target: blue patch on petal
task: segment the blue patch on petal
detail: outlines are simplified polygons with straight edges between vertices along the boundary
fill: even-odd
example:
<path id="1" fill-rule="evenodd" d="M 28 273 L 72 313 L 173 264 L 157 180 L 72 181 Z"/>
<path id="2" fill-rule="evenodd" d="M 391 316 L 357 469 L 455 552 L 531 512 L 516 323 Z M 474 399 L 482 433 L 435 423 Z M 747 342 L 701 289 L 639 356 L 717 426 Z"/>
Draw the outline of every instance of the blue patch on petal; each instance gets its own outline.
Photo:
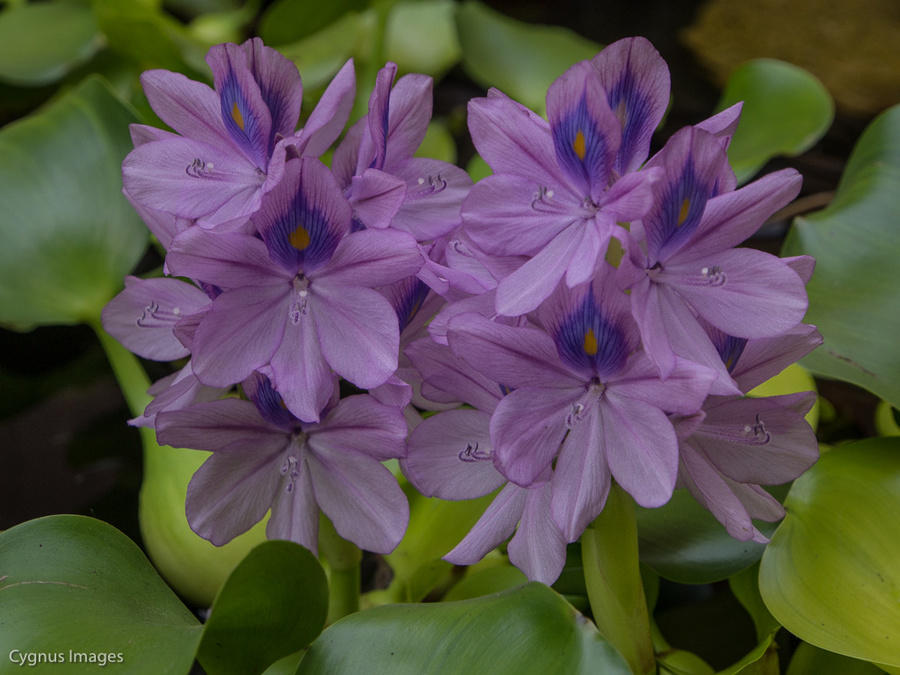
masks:
<path id="1" fill-rule="evenodd" d="M 733 372 L 747 344 L 747 339 L 735 337 L 727 334 L 713 327 L 708 327 L 708 332 L 712 341 L 729 374 Z"/>
<path id="2" fill-rule="evenodd" d="M 338 227 L 331 223 L 326 212 L 318 208 L 307 199 L 301 187 L 292 198 L 288 207 L 265 232 L 264 238 L 271 257 L 288 270 L 308 273 L 328 263 L 342 237 Z"/>
<path id="3" fill-rule="evenodd" d="M 384 290 L 397 315 L 400 331 L 404 330 L 416 315 L 423 303 L 429 291 L 429 287 L 416 277 L 412 276 L 397 282 Z"/>
<path id="4" fill-rule="evenodd" d="M 701 220 L 706 204 L 715 186 L 703 182 L 694 169 L 693 159 L 690 155 L 685 162 L 683 172 L 678 178 L 669 181 L 659 201 L 659 205 L 650 216 L 655 226 L 646 230 L 653 250 L 658 252 L 665 246 L 670 250 L 677 249 L 692 236 Z"/>
<path id="5" fill-rule="evenodd" d="M 286 407 L 281 396 L 272 386 L 271 380 L 256 371 L 242 385 L 244 392 L 254 404 L 262 417 L 272 425 L 281 429 L 292 430 L 300 427 L 300 420 L 293 415 Z"/>
<path id="6" fill-rule="evenodd" d="M 627 163 L 635 156 L 646 130 L 651 110 L 651 103 L 649 98 L 642 93 L 631 71 L 626 71 L 616 84 L 608 93 L 608 101 L 611 108 L 616 114 L 623 125 L 622 139 L 614 169 L 619 176 L 625 173 Z"/>
<path id="7" fill-rule="evenodd" d="M 555 125 L 552 131 L 556 156 L 561 167 L 577 182 L 585 181 L 589 187 L 599 183 L 605 185 L 608 179 L 609 168 L 606 164 L 610 141 L 602 131 L 598 122 L 590 113 L 585 96 L 583 95 L 575 107 Z"/>
<path id="8" fill-rule="evenodd" d="M 266 172 L 269 158 L 271 152 L 272 138 L 264 138 L 261 126 L 239 84 L 233 70 L 229 69 L 220 92 L 221 106 L 223 121 L 228 132 L 235 144 L 246 154 L 248 158 L 262 170 Z"/>
<path id="9" fill-rule="evenodd" d="M 559 357 L 568 365 L 579 371 L 591 371 L 603 379 L 618 372 L 624 365 L 627 358 L 628 348 L 623 332 L 603 312 L 596 300 L 592 288 L 590 288 L 580 304 L 571 311 L 562 321 L 555 332 L 555 340 Z"/>

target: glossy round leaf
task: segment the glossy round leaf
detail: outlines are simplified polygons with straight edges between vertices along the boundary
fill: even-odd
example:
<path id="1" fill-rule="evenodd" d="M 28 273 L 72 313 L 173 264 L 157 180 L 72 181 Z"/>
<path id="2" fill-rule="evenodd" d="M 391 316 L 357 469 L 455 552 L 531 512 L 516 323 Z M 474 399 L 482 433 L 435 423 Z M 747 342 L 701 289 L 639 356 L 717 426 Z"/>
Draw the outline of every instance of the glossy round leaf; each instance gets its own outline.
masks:
<path id="1" fill-rule="evenodd" d="M 98 316 L 104 304 L 120 290 L 124 276 L 135 266 L 147 247 L 148 230 L 121 194 L 121 162 L 132 146 L 127 126 L 138 120 L 101 79 L 92 77 L 38 113 L 0 129 L 0 321 L 23 328 L 39 324 L 78 323 Z"/>
<path id="2" fill-rule="evenodd" d="M 216 598 L 205 626 L 197 658 L 207 671 L 217 675 L 259 673 L 277 661 L 305 647 L 315 639 L 324 627 L 328 606 L 328 585 L 324 571 L 312 553 L 297 543 L 277 540 L 264 542 L 252 550 L 229 576 Z"/>
<path id="3" fill-rule="evenodd" d="M 743 542 L 732 538 L 722 525 L 685 490 L 676 490 L 668 503 L 657 509 L 636 508 L 641 562 L 665 578 L 682 583 L 695 584 L 712 583 L 729 577 L 757 562 L 766 546 L 751 541 Z M 776 526 L 770 523 L 755 522 L 759 530 L 769 536 Z"/>
<path id="4" fill-rule="evenodd" d="M 798 646 L 793 655 L 789 666 L 786 675 L 820 675 L 824 673 L 831 675 L 882 675 L 883 671 L 872 663 L 851 658 L 816 647 L 808 643 L 803 642 Z"/>
<path id="5" fill-rule="evenodd" d="M 756 59 L 745 63 L 735 69 L 728 79 L 718 107 L 724 109 L 740 101 L 744 102 L 740 123 L 728 149 L 728 157 L 740 183 L 748 180 L 771 158 L 780 155 L 794 156 L 808 149 L 825 134 L 831 125 L 834 115 L 834 103 L 829 93 L 817 78 L 807 71 L 797 66 L 773 59 Z"/>
<path id="6" fill-rule="evenodd" d="M 630 671 L 621 657 L 599 634 L 596 628 L 553 591 L 540 583 L 535 582 L 491 596 L 455 602 L 412 605 L 386 605 L 349 616 L 330 627 L 311 645 L 298 670 L 297 675 L 344 673 L 365 673 L 369 675 L 419 675 L 453 673 L 490 673 L 494 675 L 545 675 L 549 673 L 627 675 Z"/>
<path id="7" fill-rule="evenodd" d="M 530 24 L 509 18 L 474 0 L 468 0 L 458 9 L 457 18 L 464 69 L 469 76 L 484 87 L 496 87 L 512 98 L 539 113 L 544 112 L 546 92 L 550 84 L 574 63 L 594 57 L 603 47 L 563 27 Z"/>
<path id="8" fill-rule="evenodd" d="M 900 408 L 900 351 L 897 347 L 897 337 L 900 333 L 900 270 L 896 255 L 900 248 L 900 230 L 897 226 L 897 215 L 900 211 L 900 106 L 895 106 L 874 120 L 860 138 L 848 162 L 833 202 L 824 210 L 796 220 L 781 252 L 785 255 L 809 254 L 817 259 L 816 272 L 808 285 L 809 309 L 805 321 L 816 325 L 825 338 L 825 344 L 804 359 L 803 364 L 815 373 L 851 382 L 869 390 Z"/>
<path id="9" fill-rule="evenodd" d="M 45 2 L 11 7 L 0 12 L 0 79 L 8 83 L 24 86 L 36 86 L 50 84 L 60 79 L 77 66 L 89 60 L 102 45 L 103 39 L 89 5 L 71 2 Z"/>
<path id="10" fill-rule="evenodd" d="M 12 651 L 62 656 L 64 664 L 44 666 L 73 675 L 98 672 L 98 655 L 113 655 L 109 668 L 121 664 L 123 672 L 151 675 L 189 673 L 203 629 L 195 617 L 186 609 L 131 540 L 107 523 L 85 517 L 60 515 L 29 521 L 0 534 L 0 652 L 6 664 Z M 71 652 L 86 655 L 79 663 Z"/>
<path id="11" fill-rule="evenodd" d="M 763 556 L 760 572 L 760 592 L 772 615 L 788 630 L 813 645 L 859 659 L 900 666 L 900 521 L 900 438 L 880 438 L 861 441 L 837 447 L 824 454 L 817 464 L 795 481 L 785 503 L 787 514 Z"/>

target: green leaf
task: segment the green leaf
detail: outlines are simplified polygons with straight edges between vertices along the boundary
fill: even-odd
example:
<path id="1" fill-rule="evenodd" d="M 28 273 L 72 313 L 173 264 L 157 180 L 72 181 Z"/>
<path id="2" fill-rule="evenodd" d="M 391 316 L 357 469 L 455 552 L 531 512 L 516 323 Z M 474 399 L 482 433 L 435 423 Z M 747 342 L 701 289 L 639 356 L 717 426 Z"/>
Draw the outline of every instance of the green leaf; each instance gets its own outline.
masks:
<path id="1" fill-rule="evenodd" d="M 288 44 L 308 37 L 332 25 L 347 13 L 362 11 L 369 5 L 365 0 L 331 0 L 324 2 L 317 0 L 278 0 L 270 5 L 263 14 L 259 23 L 259 34 L 266 44 L 274 46 Z"/>
<path id="2" fill-rule="evenodd" d="M 585 582 L 595 623 L 602 634 L 622 655 L 634 673 L 651 673 L 655 663 L 648 609 L 638 557 L 638 545 L 634 501 L 618 484 L 613 483 L 602 511 L 581 536 Z"/>
<path id="3" fill-rule="evenodd" d="M 668 503 L 657 509 L 645 509 L 638 507 L 636 511 L 638 527 L 641 562 L 665 578 L 682 583 L 691 584 L 711 583 L 730 577 L 758 561 L 765 547 L 752 541 L 742 542 L 731 537 L 722 525 L 685 490 L 676 490 Z M 756 522 L 758 529 L 768 536 L 775 529 L 773 524 Z"/>
<path id="4" fill-rule="evenodd" d="M 893 437 L 860 441 L 832 449 L 795 482 L 785 502 L 787 516 L 775 533 L 762 559 L 759 582 L 762 597 L 775 618 L 793 634 L 814 645 L 855 658 L 900 666 L 900 524 L 896 518 L 900 508 L 900 439 Z"/>
<path id="5" fill-rule="evenodd" d="M 809 72 L 797 66 L 773 59 L 756 59 L 745 63 L 734 70 L 728 79 L 718 109 L 723 109 L 740 101 L 744 102 L 739 126 L 728 149 L 728 157 L 740 183 L 748 180 L 771 158 L 780 155 L 795 156 L 808 149 L 826 133 L 834 118 L 834 102 L 825 87 Z"/>
<path id="6" fill-rule="evenodd" d="M 515 20 L 501 14 L 474 0 L 468 0 L 456 11 L 464 69 L 471 78 L 484 87 L 496 87 L 512 98 L 539 113 L 544 113 L 546 92 L 550 84 L 574 63 L 594 57 L 603 47 L 563 27 L 530 24 Z"/>
<path id="7" fill-rule="evenodd" d="M 373 29 L 374 14 L 368 13 L 358 13 L 350 12 L 319 32 L 291 43 L 279 47 L 280 52 L 295 63 L 301 75 L 305 93 L 311 90 L 324 90 L 333 77 L 353 54 L 359 51 L 370 36 Z"/>
<path id="8" fill-rule="evenodd" d="M 81 516 L 60 515 L 29 521 L 0 534 L 0 559 L 3 565 L 0 580 L 0 651 L 5 661 L 13 651 L 61 656 L 66 665 L 48 665 L 46 672 L 97 673 L 97 657 L 102 654 L 121 663 L 130 674 L 189 673 L 203 628 L 161 579 L 135 544 L 109 524 Z M 70 651 L 94 656 L 94 662 L 74 663 Z"/>
<path id="9" fill-rule="evenodd" d="M 480 597 L 507 590 L 522 585 L 528 581 L 524 573 L 509 564 L 476 571 L 468 575 L 448 592 L 443 601 L 457 601 Z"/>
<path id="10" fill-rule="evenodd" d="M 900 354 L 896 339 L 900 332 L 900 269 L 896 255 L 900 248 L 900 230 L 897 226 L 897 214 L 900 210 L 900 106 L 895 106 L 877 117 L 864 132 L 850 157 L 833 202 L 827 209 L 795 221 L 784 246 L 783 255 L 809 254 L 817 259 L 816 271 L 808 286 L 810 305 L 805 321 L 817 325 L 826 343 L 804 359 L 802 364 L 816 373 L 851 382 L 869 390 L 900 408 Z"/>
<path id="11" fill-rule="evenodd" d="M 396 62 L 401 72 L 423 73 L 438 78 L 458 62 L 462 54 L 456 29 L 455 18 L 457 4 L 452 0 L 417 0 L 399 2 L 390 10 L 385 28 L 385 56 L 387 60 Z"/>
<path id="12" fill-rule="evenodd" d="M 90 7 L 79 3 L 66 2 L 29 3 L 16 7 L 11 7 L 0 13 L 0 80 L 16 85 L 35 86 L 50 84 L 60 79 L 76 67 L 88 61 L 102 46 L 103 40 Z"/>
<path id="13" fill-rule="evenodd" d="M 577 675 L 582 673 L 629 674 L 629 668 L 615 650 L 601 638 L 596 628 L 549 588 L 536 582 L 498 594 L 465 601 L 429 604 L 380 606 L 345 618 L 329 628 L 312 644 L 297 671 L 298 675 L 336 673 L 366 673 L 370 675 L 426 675 L 430 673 L 481 673 L 520 675 L 558 673 Z"/>
<path id="14" fill-rule="evenodd" d="M 194 41 L 186 27 L 158 7 L 159 3 L 125 2 L 118 0 L 92 0 L 92 5 L 99 25 L 111 50 L 136 62 L 142 70 L 153 68 L 162 68 L 195 76 L 211 79 L 209 69 L 205 63 L 204 58 L 207 46 Z"/>
<path id="15" fill-rule="evenodd" d="M 804 642 L 798 645 L 790 662 L 786 675 L 820 675 L 824 673 L 831 675 L 882 675 L 882 670 L 871 663 L 851 658 L 816 647 L 808 643 Z"/>
<path id="16" fill-rule="evenodd" d="M 138 120 L 100 78 L 92 77 L 36 114 L 0 129 L 0 242 L 0 321 L 25 328 L 40 324 L 78 323 L 98 316 L 104 304 L 121 289 L 124 275 L 131 271 L 146 249 L 149 232 L 121 193 L 121 162 L 132 146 L 127 125 Z"/>
<path id="17" fill-rule="evenodd" d="M 478 520 L 493 498 L 493 494 L 477 499 L 454 502 L 433 498 L 425 498 L 411 490 L 407 494 L 410 500 L 410 521 L 405 536 L 397 548 L 384 558 L 392 567 L 394 576 L 389 589 L 389 595 L 396 602 L 419 602 L 452 571 L 452 565 L 440 559 L 461 541 Z"/>
<path id="18" fill-rule="evenodd" d="M 260 673 L 278 660 L 294 653 L 310 644 L 324 628 L 328 605 L 328 584 L 323 570 L 314 556 L 304 547 L 290 541 L 267 541 L 254 548 L 230 575 L 218 594 L 205 627 L 197 658 L 207 671 L 218 675 Z"/>

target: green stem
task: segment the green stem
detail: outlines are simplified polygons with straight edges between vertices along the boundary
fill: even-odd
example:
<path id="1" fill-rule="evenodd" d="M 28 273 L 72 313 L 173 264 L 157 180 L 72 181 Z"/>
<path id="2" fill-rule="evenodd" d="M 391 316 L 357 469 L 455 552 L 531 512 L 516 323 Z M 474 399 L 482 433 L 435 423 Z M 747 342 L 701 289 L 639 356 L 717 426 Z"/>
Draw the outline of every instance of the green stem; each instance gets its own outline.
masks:
<path id="1" fill-rule="evenodd" d="M 649 615 L 639 568 L 637 528 L 632 499 L 621 487 L 613 483 L 604 509 L 582 536 L 582 552 L 587 590 L 595 622 L 600 632 L 623 656 L 635 675 L 645 675 L 656 672 L 655 658 Z"/>
<path id="2" fill-rule="evenodd" d="M 89 322 L 96 334 L 107 356 L 125 398 L 131 414 L 136 417 L 142 414 L 146 406 L 150 402 L 151 398 L 147 391 L 150 385 L 150 381 L 138 358 L 124 347 L 104 330 L 98 316 L 97 320 Z"/>
<path id="3" fill-rule="evenodd" d="M 336 531 L 332 523 L 325 515 L 321 513 L 318 540 L 320 554 L 326 561 L 330 570 L 328 624 L 360 610 L 360 573 L 361 551 L 356 545 L 343 539 Z"/>

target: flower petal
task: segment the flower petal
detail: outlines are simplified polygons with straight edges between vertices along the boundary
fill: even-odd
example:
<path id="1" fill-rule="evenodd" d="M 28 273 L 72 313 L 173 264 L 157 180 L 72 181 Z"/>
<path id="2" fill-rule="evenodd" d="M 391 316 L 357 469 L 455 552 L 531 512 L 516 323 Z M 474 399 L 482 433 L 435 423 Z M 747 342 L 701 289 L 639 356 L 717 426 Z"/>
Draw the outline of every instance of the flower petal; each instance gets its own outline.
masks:
<path id="1" fill-rule="evenodd" d="M 652 134 L 661 122 L 669 102 L 670 76 L 665 62 L 649 41 L 641 37 L 621 39 L 607 46 L 591 61 L 607 94 L 609 106 L 616 114 L 623 129 L 621 143 L 614 168 L 617 175 L 623 176 L 628 172 L 637 170 L 647 157 Z"/>
<path id="2" fill-rule="evenodd" d="M 481 411 L 468 409 L 441 412 L 424 420 L 410 435 L 407 457 L 401 462 L 404 473 L 417 490 L 427 497 L 436 497 L 447 500 L 474 499 L 490 493 L 506 482 L 506 478 L 495 469 L 491 460 L 492 449 L 489 434 L 490 415 Z"/>
<path id="3" fill-rule="evenodd" d="M 288 440 L 280 436 L 264 446 L 240 442 L 214 453 L 196 472 L 188 485 L 185 509 L 190 526 L 197 534 L 217 546 L 222 546 L 260 521 L 269 509 L 283 478 L 279 473 L 280 457 Z"/>
<path id="4" fill-rule="evenodd" d="M 338 534 L 363 549 L 376 553 L 387 554 L 394 550 L 404 535 L 409 519 L 409 506 L 406 497 L 391 472 L 378 461 L 366 455 L 350 451 L 342 452 L 319 446 L 310 441 L 310 450 L 307 456 L 316 499 L 322 510 L 333 523 Z"/>
<path id="5" fill-rule="evenodd" d="M 253 372 L 269 362 L 281 342 L 288 319 L 289 299 L 286 288 L 270 286 L 266 287 L 248 287 L 227 291 L 217 298 L 197 329 L 192 348 L 194 372 L 199 380 L 208 386 L 223 387 L 243 381 Z"/>
<path id="6" fill-rule="evenodd" d="M 741 248 L 693 257 L 679 256 L 678 264 L 668 264 L 657 280 L 667 282 L 707 321 L 729 335 L 748 338 L 770 337 L 783 333 L 797 325 L 803 318 L 808 305 L 806 290 L 798 274 L 777 257 L 758 250 Z"/>
<path id="7" fill-rule="evenodd" d="M 209 296 L 194 285 L 170 278 L 142 279 L 129 276 L 125 278 L 125 288 L 102 309 L 102 322 L 105 330 L 119 341 L 128 349 L 143 358 L 160 361 L 176 360 L 188 356 L 188 352 L 174 335 L 173 329 L 176 322 L 209 304 Z"/>
<path id="8" fill-rule="evenodd" d="M 241 154 L 220 142 L 219 147 L 191 139 L 174 137 L 169 139 L 143 144 L 128 154 L 122 165 L 124 187 L 132 198 L 150 208 L 166 211 L 183 218 L 207 218 L 212 224 L 250 215 L 258 208 L 265 176 Z"/>
<path id="9" fill-rule="evenodd" d="M 301 80 L 297 67 L 294 63 L 274 49 L 264 46 L 262 39 L 255 37 L 243 43 L 241 47 L 246 55 L 247 65 L 258 87 L 263 100 L 270 113 L 272 122 L 271 131 L 272 135 L 279 134 L 286 137 L 293 134 L 298 123 L 303 92 Z"/>
<path id="10" fill-rule="evenodd" d="M 604 436 L 600 426 L 600 412 L 593 408 L 584 417 L 574 423 L 562 445 L 551 482 L 552 488 L 551 510 L 554 522 L 561 531 L 565 541 L 574 542 L 603 509 L 608 495 L 611 483 L 611 474 L 606 462 L 606 451 L 603 445 Z"/>
<path id="11" fill-rule="evenodd" d="M 382 404 L 369 395 L 355 395 L 341 399 L 340 403 L 333 409 L 316 429 L 309 432 L 316 440 L 316 447 L 321 447 L 325 444 L 336 449 L 352 451 L 367 455 L 381 461 L 403 457 L 406 453 L 407 423 L 401 411 L 395 407 Z"/>
<path id="12" fill-rule="evenodd" d="M 215 88 L 221 99 L 221 118 L 232 141 L 254 165 L 263 171 L 267 169 L 269 158 L 274 147 L 274 137 L 272 115 L 261 94 L 260 87 L 248 65 L 247 51 L 232 42 L 213 46 L 208 52 L 206 60 L 213 72 Z"/>
<path id="13" fill-rule="evenodd" d="M 621 124 L 610 108 L 598 74 L 588 61 L 573 65 L 549 87 L 547 95 L 547 114 L 553 137 L 555 151 L 559 167 L 564 171 L 583 197 L 590 196 L 596 203 L 609 184 L 609 179 L 621 141 Z"/>
<path id="14" fill-rule="evenodd" d="M 148 70 L 141 75 L 140 80 L 145 94 L 153 110 L 166 124 L 184 137 L 215 146 L 230 145 L 230 138 L 222 122 L 220 100 L 215 91 L 205 84 L 189 79 L 183 74 L 162 70 Z"/>
<path id="15" fill-rule="evenodd" d="M 564 537 L 550 516 L 550 483 L 541 487 L 528 489 L 525 504 L 520 523 L 515 534 L 509 543 L 508 550 L 510 561 L 531 580 L 550 585 L 556 581 L 564 568 L 566 556 L 566 543 Z"/>
<path id="16" fill-rule="evenodd" d="M 471 99 L 468 104 L 468 127 L 478 153 L 490 166 L 496 174 L 512 174 L 528 178 L 543 186 L 550 186 L 562 182 L 555 154 L 552 135 L 548 123 L 530 110 L 493 89 L 487 98 Z"/>
<path id="17" fill-rule="evenodd" d="M 458 565 L 471 565 L 476 563 L 510 536 L 521 518 L 526 502 L 527 490 L 513 484 L 508 484 L 497 495 L 481 517 L 462 541 L 442 558 L 448 562 Z"/>
<path id="18" fill-rule="evenodd" d="M 609 468 L 614 478 L 635 500 L 638 504 L 646 508 L 655 508 L 667 503 L 671 497 L 676 482 L 678 466 L 678 445 L 674 429 L 665 414 L 658 408 L 636 400 L 621 399 L 611 388 L 606 393 L 606 398 L 600 404 L 600 425 Z"/>
<path id="19" fill-rule="evenodd" d="M 494 452 L 494 461 L 496 468 L 511 481 L 524 487 L 534 484 L 547 469 L 555 457 L 568 430 L 566 423 L 566 414 L 582 392 L 578 390 L 568 389 L 549 390 L 529 387 L 513 391 L 500 402 L 491 419 L 490 428 Z"/>
<path id="20" fill-rule="evenodd" d="M 253 218 L 253 222 L 266 244 L 270 257 L 287 271 L 293 274 L 300 270 L 308 274 L 323 267 L 329 262 L 342 238 L 350 228 L 351 210 L 330 170 L 315 158 L 306 157 L 289 161 L 285 164 L 283 178 L 264 198 L 258 213 Z"/>
<path id="21" fill-rule="evenodd" d="M 310 307 L 315 320 L 322 352 L 330 366 L 340 375 L 361 388 L 367 389 L 382 385 L 396 370 L 398 365 L 399 329 L 396 316 L 389 302 L 375 290 L 331 284 L 319 284 L 310 295 Z"/>
<path id="22" fill-rule="evenodd" d="M 351 58 L 334 77 L 317 103 L 300 133 L 298 147 L 301 154 L 318 157 L 328 150 L 341 134 L 352 110 L 356 87 L 354 63 Z"/>

